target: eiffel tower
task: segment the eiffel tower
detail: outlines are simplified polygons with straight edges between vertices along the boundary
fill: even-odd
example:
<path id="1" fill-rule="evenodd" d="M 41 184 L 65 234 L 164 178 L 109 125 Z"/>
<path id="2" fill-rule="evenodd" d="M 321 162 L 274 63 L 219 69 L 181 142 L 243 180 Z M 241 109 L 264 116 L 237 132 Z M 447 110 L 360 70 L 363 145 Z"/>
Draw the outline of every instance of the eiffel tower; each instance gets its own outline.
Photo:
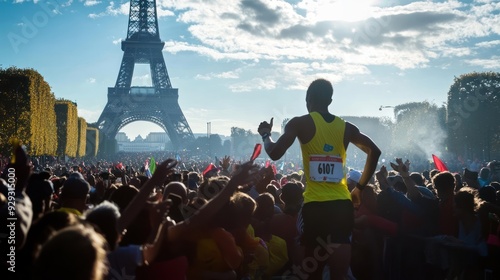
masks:
<path id="1" fill-rule="evenodd" d="M 175 149 L 178 149 L 195 138 L 184 116 L 178 103 L 178 89 L 172 87 L 162 52 L 164 45 L 159 36 L 156 6 L 156 0 L 130 0 L 129 20 L 127 38 L 121 42 L 121 48 L 124 52 L 115 87 L 108 88 L 108 101 L 97 123 L 101 133 L 109 140 L 114 139 L 119 130 L 128 124 L 135 121 L 148 121 L 156 124 L 163 128 L 168 135 Z M 135 64 L 149 64 L 152 82 L 152 87 L 131 87 L 133 72 Z"/>

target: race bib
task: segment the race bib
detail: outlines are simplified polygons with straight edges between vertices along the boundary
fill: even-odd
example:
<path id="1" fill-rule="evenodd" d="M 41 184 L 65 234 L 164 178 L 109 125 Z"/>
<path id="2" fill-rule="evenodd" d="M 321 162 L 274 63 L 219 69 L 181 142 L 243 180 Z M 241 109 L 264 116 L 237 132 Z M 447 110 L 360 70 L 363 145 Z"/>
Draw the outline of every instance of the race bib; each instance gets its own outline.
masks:
<path id="1" fill-rule="evenodd" d="M 332 182 L 337 183 L 341 181 L 344 177 L 342 157 L 326 155 L 311 155 L 309 158 L 309 168 L 310 180 L 314 181 L 323 182 Z"/>

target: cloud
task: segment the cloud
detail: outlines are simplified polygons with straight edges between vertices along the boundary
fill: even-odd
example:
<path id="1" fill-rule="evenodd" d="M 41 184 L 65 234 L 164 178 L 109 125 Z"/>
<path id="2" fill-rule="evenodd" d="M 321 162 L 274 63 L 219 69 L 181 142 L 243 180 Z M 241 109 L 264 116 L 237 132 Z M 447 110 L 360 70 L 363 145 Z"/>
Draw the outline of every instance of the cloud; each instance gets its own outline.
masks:
<path id="1" fill-rule="evenodd" d="M 196 80 L 210 80 L 213 78 L 209 75 L 207 75 L 197 74 L 195 77 Z"/>
<path id="2" fill-rule="evenodd" d="M 375 79 L 372 80 L 363 82 L 364 85 L 368 85 L 375 86 L 384 85 L 388 83 L 383 83 L 382 81 Z"/>
<path id="3" fill-rule="evenodd" d="M 472 54 L 471 48 L 467 47 L 460 47 L 446 46 L 442 46 L 438 48 L 438 49 L 442 57 L 463 57 L 468 56 Z"/>
<path id="4" fill-rule="evenodd" d="M 239 75 L 234 71 L 226 71 L 228 72 L 223 72 L 215 75 L 215 77 L 225 79 L 235 79 L 239 78 Z"/>
<path id="5" fill-rule="evenodd" d="M 216 60 L 224 59 L 241 60 L 251 60 L 256 59 L 260 56 L 258 54 L 243 52 L 225 52 L 214 49 L 207 46 L 199 45 L 193 45 L 189 43 L 185 42 L 175 41 L 166 41 L 165 45 L 163 50 L 174 54 L 182 51 L 186 51 L 198 53 Z"/>
<path id="6" fill-rule="evenodd" d="M 74 0 L 68 0 L 67 2 L 63 3 L 61 3 L 61 6 L 64 7 L 68 7 L 72 5 L 73 1 Z"/>
<path id="7" fill-rule="evenodd" d="M 473 66 L 478 66 L 487 69 L 499 69 L 500 67 L 500 56 L 492 56 L 491 58 L 487 59 L 474 59 L 466 60 L 466 63 Z"/>
<path id="8" fill-rule="evenodd" d="M 266 5 L 264 2 L 257 0 L 242 0 L 241 3 L 242 10 L 248 12 L 253 13 L 253 17 L 254 17 L 256 21 L 261 22 L 272 25 L 276 24 L 280 19 L 280 15 L 279 10 L 274 10 Z M 247 14 L 249 13 L 244 13 Z"/>
<path id="9" fill-rule="evenodd" d="M 83 3 L 84 1 L 84 6 L 90 7 L 88 6 L 94 6 L 99 4 L 103 2 L 95 0 L 84 0 Z"/>
<path id="10" fill-rule="evenodd" d="M 264 78 L 255 78 L 230 85 L 229 89 L 234 92 L 250 92 L 258 90 L 271 90 L 276 88 L 277 86 L 277 81 L 272 78 L 268 77 Z"/>
<path id="11" fill-rule="evenodd" d="M 96 79 L 91 77 L 92 78 L 88 78 L 87 81 L 86 79 L 87 83 L 92 83 L 90 84 L 96 83 Z"/>
<path id="12" fill-rule="evenodd" d="M 284 59 L 331 60 L 335 63 L 362 63 L 366 65 L 392 65 L 401 69 L 426 67 L 430 60 L 442 56 L 451 56 L 462 57 L 471 53 L 469 49 L 461 47 L 451 48 L 448 43 L 467 39 L 468 36 L 483 36 L 485 25 L 468 27 L 476 18 L 463 11 L 465 5 L 456 1 L 450 1 L 443 3 L 415 2 L 408 5 L 374 9 L 372 16 L 364 20 L 354 22 L 336 21 L 312 21 L 301 15 L 296 8 L 283 1 L 261 1 L 243 1 L 238 5 L 228 4 L 216 11 L 217 0 L 213 5 L 204 4 L 199 8 L 190 1 L 179 5 L 179 20 L 190 25 L 189 31 L 200 43 L 173 42 L 164 49 L 169 52 L 192 51 L 217 59 L 259 59 L 280 60 Z M 206 10 L 206 16 L 200 16 L 200 9 Z M 225 28 L 215 27 L 215 23 Z M 463 37 L 459 32 L 466 33 Z"/>
<path id="13" fill-rule="evenodd" d="M 202 74 L 198 74 L 195 78 L 195 79 L 202 80 L 212 80 L 212 78 L 227 79 L 238 79 L 239 77 L 238 70 L 234 71 L 228 71 L 220 73 L 211 73 L 203 75 Z"/>
<path id="14" fill-rule="evenodd" d="M 134 75 L 132 79 L 132 85 L 135 86 L 145 86 L 149 87 L 152 86 L 152 79 L 150 74 L 143 74 L 145 75 L 136 76 Z"/>
<path id="15" fill-rule="evenodd" d="M 111 1 L 108 6 L 107 6 L 105 11 L 97 14 L 93 13 L 89 14 L 89 17 L 93 19 L 106 16 L 129 15 L 129 10 L 130 4 L 131 3 L 127 2 L 121 4 L 117 4 L 115 7 L 115 2 Z"/>
<path id="16" fill-rule="evenodd" d="M 210 1 L 188 0 L 181 1 L 157 0 L 159 9 L 169 11 L 168 15 L 176 15 L 176 21 L 187 26 L 189 35 L 166 41 L 164 51 L 169 53 L 190 52 L 218 61 L 238 61 L 243 64 L 258 61 L 263 64 L 278 67 L 274 74 L 257 67 L 245 67 L 235 76 L 228 76 L 235 80 L 247 78 L 247 74 L 257 71 L 262 75 L 266 75 L 266 79 L 243 83 L 237 81 L 229 87 L 235 92 L 246 92 L 251 88 L 264 90 L 271 89 L 278 85 L 291 89 L 302 89 L 313 78 L 320 76 L 339 82 L 356 76 L 370 74 L 370 67 L 381 66 L 394 67 L 396 71 L 429 67 L 433 61 L 444 58 L 466 63 L 477 63 L 478 48 L 492 48 L 497 46 L 500 33 L 500 3 L 496 1 L 476 1 L 468 3 L 452 0 L 439 2 L 419 1 L 408 3 L 386 3 L 382 6 L 375 6 L 376 1 L 366 1 L 373 5 L 357 3 L 358 9 L 345 10 L 349 13 L 339 17 L 340 12 L 329 14 L 320 8 L 330 4 L 351 3 L 345 0 L 304 0 L 289 2 L 282 0 L 246 0 L 236 1 L 214 0 Z M 197 79 L 229 78 L 209 73 L 197 75 Z M 493 67 L 490 61 L 484 67 Z"/>
<path id="17" fill-rule="evenodd" d="M 122 38 L 118 38 L 118 39 L 112 41 L 113 44 L 116 45 L 121 43 L 123 39 Z"/>
<path id="18" fill-rule="evenodd" d="M 116 2 L 111 1 L 104 11 L 99 13 L 93 13 L 89 14 L 89 18 L 97 18 L 107 16 L 113 16 L 124 15 L 129 16 L 130 8 L 130 3 L 129 1 L 119 4 L 114 3 Z M 174 16 L 175 15 L 171 10 L 167 9 L 160 2 L 156 8 L 157 16 L 158 18 L 170 16 Z M 101 1 L 95 0 L 84 0 L 84 6 L 92 6 L 101 3 Z"/>
<path id="19" fill-rule="evenodd" d="M 494 40 L 490 41 L 486 41 L 478 43 L 477 42 L 475 46 L 481 48 L 489 48 L 494 47 L 498 45 L 500 45 L 500 40 Z"/>

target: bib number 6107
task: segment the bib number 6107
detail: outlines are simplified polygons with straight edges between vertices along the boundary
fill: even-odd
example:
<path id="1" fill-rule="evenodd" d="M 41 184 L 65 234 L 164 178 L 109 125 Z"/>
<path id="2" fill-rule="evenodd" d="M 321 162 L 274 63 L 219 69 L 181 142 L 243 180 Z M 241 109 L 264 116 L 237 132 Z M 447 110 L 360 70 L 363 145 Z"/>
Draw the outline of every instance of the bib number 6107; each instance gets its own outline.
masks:
<path id="1" fill-rule="evenodd" d="M 319 174 L 332 174 L 334 173 L 334 169 L 335 165 L 334 163 L 319 163 L 317 169 Z"/>

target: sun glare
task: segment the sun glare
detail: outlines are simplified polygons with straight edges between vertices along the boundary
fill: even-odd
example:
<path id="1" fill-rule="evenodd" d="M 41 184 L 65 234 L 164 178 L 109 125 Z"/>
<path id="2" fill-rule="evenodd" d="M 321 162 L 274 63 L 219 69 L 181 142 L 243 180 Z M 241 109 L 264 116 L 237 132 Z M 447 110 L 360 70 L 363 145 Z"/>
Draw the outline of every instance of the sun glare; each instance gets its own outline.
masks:
<path id="1" fill-rule="evenodd" d="M 323 3 L 319 4 L 315 13 L 315 20 L 320 21 L 328 20 L 353 22 L 365 19 L 371 16 L 373 0 L 338 0 L 334 1 L 324 1 Z"/>

